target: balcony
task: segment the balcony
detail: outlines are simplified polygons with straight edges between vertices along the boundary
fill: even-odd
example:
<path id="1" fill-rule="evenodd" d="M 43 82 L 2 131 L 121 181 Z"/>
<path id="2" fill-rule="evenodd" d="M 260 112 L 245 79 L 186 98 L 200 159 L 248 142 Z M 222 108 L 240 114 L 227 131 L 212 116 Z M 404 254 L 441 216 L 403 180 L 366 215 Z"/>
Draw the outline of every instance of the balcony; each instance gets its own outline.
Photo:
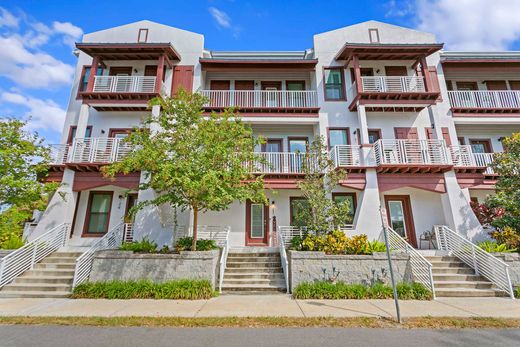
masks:
<path id="1" fill-rule="evenodd" d="M 493 169 L 489 166 L 493 161 L 494 157 L 494 153 L 473 153 L 471 145 L 460 145 L 458 146 L 451 146 L 450 149 L 451 158 L 455 168 L 459 172 L 482 172 L 486 175 L 494 175 Z"/>
<path id="2" fill-rule="evenodd" d="M 250 90 L 246 91 L 230 90 L 201 90 L 200 93 L 210 100 L 204 106 L 205 109 L 212 110 L 222 110 L 229 107 L 237 107 L 239 110 L 253 112 L 304 112 L 308 113 L 315 112 L 319 110 L 316 91 L 292 91 L 270 90 Z"/>
<path id="3" fill-rule="evenodd" d="M 508 90 L 499 90 L 493 91 L 483 90 L 481 91 L 448 91 L 449 99 L 452 111 L 454 116 L 482 116 L 488 114 L 494 114 L 515 113 L 519 116 L 520 110 L 520 91 Z"/>
<path id="4" fill-rule="evenodd" d="M 315 155 L 308 153 L 273 152 L 260 152 L 255 154 L 261 157 L 261 161 L 252 163 L 246 163 L 246 167 L 248 167 L 252 173 L 257 174 L 284 175 L 305 174 L 305 166 L 312 165 L 315 161 Z"/>
<path id="5" fill-rule="evenodd" d="M 94 80 L 94 84 L 92 92 L 97 93 L 156 93 L 155 88 L 156 76 L 95 76 Z"/>
<path id="6" fill-rule="evenodd" d="M 380 110 L 390 107 L 399 107 L 408 109 L 413 108 L 421 108 L 434 103 L 441 93 L 438 90 L 428 91 L 425 82 L 425 78 L 420 76 L 365 76 L 359 78 L 350 88 L 347 93 L 348 100 L 352 100 L 349 109 L 355 110 L 358 102 L 375 111 Z"/>
<path id="7" fill-rule="evenodd" d="M 383 173 L 435 173 L 448 171 L 453 166 L 451 160 L 448 149 L 445 144 L 444 140 L 387 139 L 389 140 L 382 139 L 374 142 L 374 154 L 378 172 Z"/>
<path id="8" fill-rule="evenodd" d="M 129 153 L 131 149 L 130 145 L 124 142 L 123 138 L 87 138 L 83 139 L 77 138 L 72 145 L 51 145 L 51 164 L 56 165 L 63 165 L 72 166 L 78 168 L 90 168 L 111 163 L 122 159 L 125 155 Z"/>
<path id="9" fill-rule="evenodd" d="M 332 147 L 329 152 L 329 157 L 334 163 L 334 167 L 345 169 L 349 171 L 360 169 L 370 165 L 367 160 L 363 158 L 363 152 L 361 146 L 357 145 L 338 145 Z"/>

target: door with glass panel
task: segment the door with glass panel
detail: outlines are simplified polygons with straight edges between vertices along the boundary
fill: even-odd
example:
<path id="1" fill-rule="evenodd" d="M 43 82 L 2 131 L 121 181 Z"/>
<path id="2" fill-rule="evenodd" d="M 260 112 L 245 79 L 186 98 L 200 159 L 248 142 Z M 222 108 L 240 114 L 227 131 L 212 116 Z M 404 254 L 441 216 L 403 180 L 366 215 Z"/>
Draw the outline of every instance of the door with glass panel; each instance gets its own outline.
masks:
<path id="1" fill-rule="evenodd" d="M 385 201 L 389 226 L 410 243 L 413 247 L 417 247 L 417 242 L 415 232 L 412 212 L 410 198 L 408 195 L 385 195 Z"/>
<path id="2" fill-rule="evenodd" d="M 266 143 L 262 145 L 262 150 L 265 154 L 265 158 L 267 162 L 264 172 L 275 173 L 283 173 L 285 172 L 284 168 L 286 165 L 283 155 L 283 139 L 266 139 Z"/>
<path id="3" fill-rule="evenodd" d="M 269 206 L 261 203 L 255 203 L 248 200 L 246 203 L 246 246 L 269 246 Z"/>
<path id="4" fill-rule="evenodd" d="M 308 142 L 307 138 L 288 138 L 289 146 L 289 152 L 291 153 L 289 159 L 289 166 L 292 173 L 303 173 L 303 167 L 304 161 L 307 155 Z"/>
<path id="5" fill-rule="evenodd" d="M 90 192 L 83 232 L 84 235 L 93 236 L 102 236 L 108 231 L 111 209 L 113 194 L 113 192 L 103 191 L 94 191 Z"/>

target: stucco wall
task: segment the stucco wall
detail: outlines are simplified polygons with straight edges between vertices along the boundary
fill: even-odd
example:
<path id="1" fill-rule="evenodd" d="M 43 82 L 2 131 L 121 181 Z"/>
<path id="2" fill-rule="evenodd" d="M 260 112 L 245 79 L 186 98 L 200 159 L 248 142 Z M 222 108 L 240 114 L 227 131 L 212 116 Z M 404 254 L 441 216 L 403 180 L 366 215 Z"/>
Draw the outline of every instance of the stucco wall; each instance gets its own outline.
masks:
<path id="1" fill-rule="evenodd" d="M 513 287 L 520 287 L 520 254 L 516 253 L 494 253 L 493 255 L 505 262 L 509 265 L 509 273 Z"/>
<path id="2" fill-rule="evenodd" d="M 171 280 L 186 279 L 208 279 L 215 287 L 218 276 L 219 249 L 214 251 L 198 252 L 182 252 L 179 254 L 139 254 L 128 251 L 105 251 L 99 252 L 95 255 L 91 272 L 89 278 L 89 282 L 94 282 L 116 280 L 137 280 L 148 279 L 154 282 L 163 282 Z"/>
<path id="3" fill-rule="evenodd" d="M 291 291 L 300 283 L 317 281 L 327 279 L 332 275 L 333 267 L 339 272 L 338 280 L 348 283 L 354 283 L 369 284 L 373 281 L 379 278 L 386 283 L 390 283 L 390 277 L 387 258 L 385 253 L 376 253 L 372 255 L 327 255 L 322 252 L 305 252 L 289 251 L 288 254 L 290 271 L 289 276 Z M 408 281 L 412 281 L 411 269 L 408 255 L 392 255 L 392 261 L 393 267 L 397 282 Z M 324 269 L 326 270 L 325 276 Z"/>
<path id="4" fill-rule="evenodd" d="M 0 259 L 6 256 L 15 250 L 0 250 Z"/>

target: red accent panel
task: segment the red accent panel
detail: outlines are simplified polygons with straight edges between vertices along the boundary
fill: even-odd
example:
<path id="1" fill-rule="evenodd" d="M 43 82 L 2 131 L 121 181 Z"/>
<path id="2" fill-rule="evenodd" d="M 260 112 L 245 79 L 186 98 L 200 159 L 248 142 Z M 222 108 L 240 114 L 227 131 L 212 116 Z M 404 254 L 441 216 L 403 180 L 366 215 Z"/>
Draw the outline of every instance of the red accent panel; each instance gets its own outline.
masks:
<path id="1" fill-rule="evenodd" d="M 395 137 L 397 139 L 418 139 L 418 137 L 417 128 L 413 127 L 394 127 Z"/>
<path id="2" fill-rule="evenodd" d="M 365 173 L 350 173 L 347 175 L 347 179 L 343 180 L 340 180 L 339 184 L 344 187 L 350 188 L 358 190 L 364 190 L 366 185 L 366 177 Z"/>
<path id="3" fill-rule="evenodd" d="M 106 178 L 101 173 L 97 172 L 76 172 L 74 179 L 73 188 L 72 186 L 73 191 L 79 191 L 86 190 L 107 185 L 113 185 L 119 187 L 130 189 L 137 189 L 139 185 L 140 176 L 140 172 L 136 172 L 125 175 L 123 174 L 117 174 L 114 179 Z"/>
<path id="4" fill-rule="evenodd" d="M 186 91 L 191 92 L 193 88 L 193 80 L 194 66 L 182 65 L 178 65 L 174 67 L 172 83 L 172 87 L 171 94 L 175 95 L 180 87 L 184 88 Z"/>
<path id="5" fill-rule="evenodd" d="M 440 193 L 445 193 L 446 191 L 444 177 L 442 174 L 422 174 L 424 175 L 416 174 L 378 174 L 378 184 L 380 192 L 382 192 L 405 187 L 409 187 Z"/>
<path id="6" fill-rule="evenodd" d="M 488 179 L 483 175 L 479 173 L 457 173 L 456 175 L 459 186 L 463 189 L 465 188 L 469 188 L 477 190 L 491 189 L 495 189 L 496 180 Z"/>
<path id="7" fill-rule="evenodd" d="M 448 127 L 442 127 L 441 129 L 443 138 L 445 141 L 447 146 L 451 146 L 452 145 Z"/>
<path id="8" fill-rule="evenodd" d="M 55 182 L 61 182 L 63 178 L 63 171 L 49 171 L 46 177 L 42 178 L 42 180 L 44 183 Z"/>

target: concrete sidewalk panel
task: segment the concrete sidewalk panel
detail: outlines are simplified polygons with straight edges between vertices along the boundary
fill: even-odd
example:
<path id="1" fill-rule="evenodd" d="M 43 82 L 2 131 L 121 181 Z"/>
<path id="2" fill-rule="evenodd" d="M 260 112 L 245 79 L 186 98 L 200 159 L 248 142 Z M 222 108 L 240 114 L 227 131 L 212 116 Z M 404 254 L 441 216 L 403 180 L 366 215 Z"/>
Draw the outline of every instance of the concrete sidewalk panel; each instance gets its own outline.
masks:
<path id="1" fill-rule="evenodd" d="M 318 317 L 322 316 L 339 317 L 390 317 L 391 315 L 379 308 L 373 305 L 367 300 L 296 300 L 306 317 Z"/>
<path id="2" fill-rule="evenodd" d="M 243 317 L 256 316 L 265 316 L 280 317 L 284 316 L 293 317 L 303 317 L 303 314 L 295 300 L 288 295 L 276 294 L 278 295 L 224 295 L 211 299 L 205 304 L 197 315 L 197 317 L 214 317 L 237 316 Z"/>

